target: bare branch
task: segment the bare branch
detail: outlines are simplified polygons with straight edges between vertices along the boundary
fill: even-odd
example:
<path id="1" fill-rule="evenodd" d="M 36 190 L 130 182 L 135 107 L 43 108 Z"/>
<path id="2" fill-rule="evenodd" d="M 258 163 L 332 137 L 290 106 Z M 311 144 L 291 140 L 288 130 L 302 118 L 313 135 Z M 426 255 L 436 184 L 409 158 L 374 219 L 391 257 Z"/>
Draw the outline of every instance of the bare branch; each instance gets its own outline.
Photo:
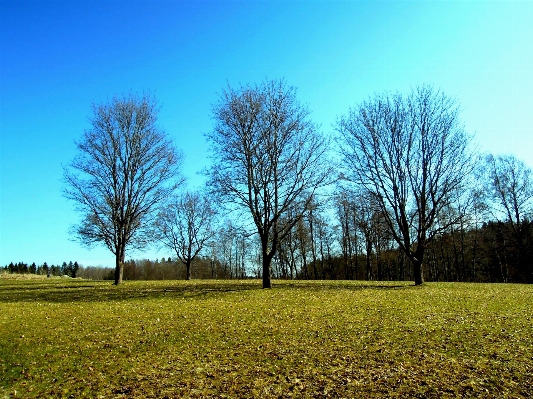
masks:
<path id="1" fill-rule="evenodd" d="M 218 104 L 213 107 L 214 129 L 207 137 L 212 145 L 214 166 L 210 172 L 212 190 L 226 203 L 232 203 L 249 211 L 262 243 L 263 267 L 263 287 L 270 287 L 270 263 L 277 249 L 280 240 L 295 224 L 305 211 L 316 191 L 332 181 L 332 169 L 325 158 L 329 142 L 319 134 L 316 127 L 309 119 L 310 111 L 297 102 L 295 88 L 287 87 L 284 81 L 265 81 L 259 86 L 248 86 L 235 90 L 229 88 L 224 91 Z M 281 215 L 294 215 L 289 223 L 278 223 Z"/>
<path id="2" fill-rule="evenodd" d="M 169 196 L 182 181 L 178 172 L 182 161 L 182 155 L 176 151 L 164 132 L 156 125 L 158 109 L 156 101 L 148 96 L 138 97 L 131 95 L 123 98 L 114 98 L 109 104 L 93 105 L 93 115 L 90 120 L 91 128 L 85 132 L 77 146 L 79 153 L 68 168 L 64 168 L 64 195 L 76 203 L 76 209 L 83 214 L 83 221 L 74 229 L 78 240 L 85 245 L 92 245 L 102 243 L 116 256 L 117 264 L 115 283 L 120 283 L 122 274 L 122 266 L 127 248 L 144 248 L 150 240 L 149 229 L 156 205 Z"/>
<path id="3" fill-rule="evenodd" d="M 400 95 L 378 96 L 362 105 L 337 121 L 337 130 L 341 135 L 341 151 L 353 180 L 368 191 L 377 200 L 384 218 L 395 240 L 415 266 L 415 279 L 417 284 L 422 282 L 422 264 L 425 248 L 435 235 L 457 221 L 451 219 L 446 223 L 443 210 L 450 204 L 449 199 L 452 192 L 462 189 L 467 177 L 474 167 L 468 148 L 470 140 L 459 123 L 458 109 L 454 102 L 443 94 L 423 85 L 405 98 Z"/>

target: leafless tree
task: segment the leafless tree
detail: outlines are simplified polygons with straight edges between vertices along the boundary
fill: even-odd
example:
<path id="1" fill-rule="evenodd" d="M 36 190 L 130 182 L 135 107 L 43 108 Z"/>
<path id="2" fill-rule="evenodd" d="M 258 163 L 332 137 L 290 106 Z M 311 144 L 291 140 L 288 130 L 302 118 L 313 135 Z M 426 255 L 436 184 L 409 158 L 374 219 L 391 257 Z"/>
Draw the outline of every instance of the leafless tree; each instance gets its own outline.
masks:
<path id="1" fill-rule="evenodd" d="M 217 212 L 209 199 L 204 195 L 197 192 L 186 192 L 171 199 L 163 208 L 157 217 L 155 227 L 156 231 L 155 233 L 161 243 L 166 247 L 174 252 L 179 260 L 186 266 L 186 279 L 190 281 L 191 275 L 191 264 L 206 245 L 208 241 L 212 239 L 215 234 L 215 230 L 214 225 Z"/>
<path id="2" fill-rule="evenodd" d="M 225 200 L 249 211 L 261 242 L 263 288 L 271 288 L 271 263 L 280 242 L 306 211 L 316 191 L 329 182 L 332 173 L 326 159 L 328 141 L 319 134 L 316 125 L 309 120 L 309 110 L 296 101 L 296 90 L 282 81 L 264 81 L 261 85 L 241 87 L 237 90 L 229 88 L 222 93 L 220 100 L 213 108 L 214 129 L 207 137 L 212 145 L 214 165 L 210 172 L 212 188 Z M 292 215 L 292 219 L 287 223 L 279 224 L 280 217 Z"/>
<path id="3" fill-rule="evenodd" d="M 72 229 L 80 242 L 88 246 L 104 244 L 116 257 L 115 278 L 115 285 L 122 282 L 125 255 L 128 248 L 144 248 L 150 240 L 149 228 L 151 224 L 156 206 L 170 194 L 181 181 L 178 173 L 182 158 L 164 132 L 157 124 L 158 105 L 153 97 L 129 95 L 122 98 L 115 98 L 107 104 L 93 105 L 93 114 L 90 120 L 91 127 L 85 131 L 77 146 L 79 153 L 68 167 L 64 167 L 64 195 L 75 202 L 77 210 L 83 214 L 83 220 Z"/>
<path id="4" fill-rule="evenodd" d="M 339 184 L 334 195 L 335 212 L 337 220 L 339 224 L 338 235 L 338 241 L 341 247 L 344 264 L 344 279 L 357 279 L 359 274 L 359 255 L 363 250 L 361 247 L 365 237 L 365 232 L 363 222 L 368 216 L 367 208 L 369 207 L 369 195 L 361 190 L 353 190 L 343 184 Z"/>
<path id="5" fill-rule="evenodd" d="M 413 264 L 415 284 L 423 284 L 423 267 L 424 253 L 428 244 L 437 234 L 456 222 L 456 218 L 445 220 L 442 210 L 449 204 L 449 193 L 462 187 L 473 166 L 469 146 L 470 140 L 459 121 L 459 111 L 456 103 L 442 93 L 427 86 L 421 86 L 405 98 L 401 94 L 376 96 L 337 120 L 336 128 L 341 135 L 340 145 L 350 178 L 369 192 L 376 200 L 394 239 Z"/>
<path id="6" fill-rule="evenodd" d="M 488 187 L 495 212 L 496 219 L 509 221 L 515 227 L 519 226 L 525 219 L 529 219 L 533 211 L 533 171 L 521 161 L 511 155 L 503 156 L 498 156 L 488 155 L 486 158 L 486 165 L 488 182 Z"/>
<path id="7" fill-rule="evenodd" d="M 496 156 L 488 155 L 485 163 L 489 204 L 495 219 L 504 222 L 509 231 L 509 240 L 515 249 L 519 267 L 526 272 L 525 281 L 533 282 L 533 267 L 531 262 L 530 245 L 528 241 L 528 231 L 533 211 L 533 171 L 521 161 L 511 155 Z M 505 276 L 508 273 L 501 273 Z"/>
<path id="8" fill-rule="evenodd" d="M 335 234 L 326 212 L 315 215 L 316 234 L 318 242 L 317 245 L 320 256 L 321 275 L 322 279 L 326 279 L 327 275 L 331 270 L 332 255 L 335 237 Z"/>

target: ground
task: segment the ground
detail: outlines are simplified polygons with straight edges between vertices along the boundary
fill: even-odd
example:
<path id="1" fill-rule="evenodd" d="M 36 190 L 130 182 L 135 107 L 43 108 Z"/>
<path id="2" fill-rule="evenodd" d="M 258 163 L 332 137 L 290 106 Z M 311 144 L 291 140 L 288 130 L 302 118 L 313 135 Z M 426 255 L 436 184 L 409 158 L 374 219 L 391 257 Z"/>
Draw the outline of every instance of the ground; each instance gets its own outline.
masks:
<path id="1" fill-rule="evenodd" d="M 428 283 L 416 287 L 407 282 L 345 282 L 273 281 L 274 289 L 262 290 L 260 281 L 188 281 L 127 282 L 116 287 L 109 283 L 67 279 L 19 280 L 0 277 L 0 397 L 207 398 L 283 398 L 287 397 L 320 398 L 372 398 L 399 397 L 440 398 L 479 397 L 524 398 L 533 396 L 533 285 Z"/>

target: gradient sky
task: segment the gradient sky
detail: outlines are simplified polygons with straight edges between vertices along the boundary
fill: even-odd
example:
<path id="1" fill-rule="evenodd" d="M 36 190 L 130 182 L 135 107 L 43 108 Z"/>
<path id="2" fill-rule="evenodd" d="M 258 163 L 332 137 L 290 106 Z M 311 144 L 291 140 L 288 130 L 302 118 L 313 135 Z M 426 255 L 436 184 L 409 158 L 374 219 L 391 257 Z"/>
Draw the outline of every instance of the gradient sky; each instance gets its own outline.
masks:
<path id="1" fill-rule="evenodd" d="M 513 154 L 533 168 L 533 1 L 509 1 L 199 1 L 12 1 L 0 0 L 0 266 L 19 261 L 54 264 L 72 260 L 85 265 L 114 266 L 114 256 L 105 248 L 89 250 L 70 240 L 68 228 L 81 217 L 61 194 L 62 165 L 67 165 L 76 154 L 75 142 L 87 127 L 92 103 L 102 103 L 122 93 L 152 91 L 162 106 L 159 122 L 186 156 L 184 173 L 192 186 L 202 183 L 196 173 L 209 164 L 205 133 L 212 129 L 211 107 L 226 84 L 233 86 L 282 78 L 298 89 L 298 99 L 310 107 L 313 120 L 321 124 L 324 133 L 331 133 L 336 117 L 376 93 L 399 91 L 405 93 L 418 84 L 431 84 L 461 104 L 465 128 L 474 135 L 481 150 L 497 154 Z M 168 250 L 126 254 L 137 259 L 170 256 Z"/>

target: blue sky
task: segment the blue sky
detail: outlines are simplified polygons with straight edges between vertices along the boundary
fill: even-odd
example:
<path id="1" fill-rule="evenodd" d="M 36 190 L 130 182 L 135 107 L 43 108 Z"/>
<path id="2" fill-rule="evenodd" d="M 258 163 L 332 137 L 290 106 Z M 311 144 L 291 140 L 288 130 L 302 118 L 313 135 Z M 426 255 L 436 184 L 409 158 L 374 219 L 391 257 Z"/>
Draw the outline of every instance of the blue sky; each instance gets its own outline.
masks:
<path id="1" fill-rule="evenodd" d="M 68 228 L 80 218 L 61 194 L 62 165 L 67 165 L 76 154 L 75 142 L 87 128 L 92 102 L 101 103 L 122 93 L 152 91 L 161 104 L 160 124 L 186 155 L 184 173 L 192 186 L 202 183 L 196 173 L 209 164 L 208 148 L 203 135 L 212 128 L 211 106 L 227 83 L 232 86 L 282 78 L 298 89 L 298 99 L 309 106 L 314 121 L 320 123 L 325 134 L 331 133 L 336 117 L 374 94 L 389 91 L 407 92 L 418 84 L 431 84 L 457 100 L 462 106 L 462 119 L 467 130 L 474 134 L 482 151 L 515 155 L 533 168 L 533 126 L 531 122 L 533 89 L 533 1 L 193 1 L 12 1 L 0 0 L 0 266 L 18 261 L 54 264 L 76 260 L 84 265 L 114 266 L 114 256 L 105 248 L 89 250 L 70 240 Z M 135 258 L 170 256 L 169 252 L 152 250 L 127 256 Z"/>

